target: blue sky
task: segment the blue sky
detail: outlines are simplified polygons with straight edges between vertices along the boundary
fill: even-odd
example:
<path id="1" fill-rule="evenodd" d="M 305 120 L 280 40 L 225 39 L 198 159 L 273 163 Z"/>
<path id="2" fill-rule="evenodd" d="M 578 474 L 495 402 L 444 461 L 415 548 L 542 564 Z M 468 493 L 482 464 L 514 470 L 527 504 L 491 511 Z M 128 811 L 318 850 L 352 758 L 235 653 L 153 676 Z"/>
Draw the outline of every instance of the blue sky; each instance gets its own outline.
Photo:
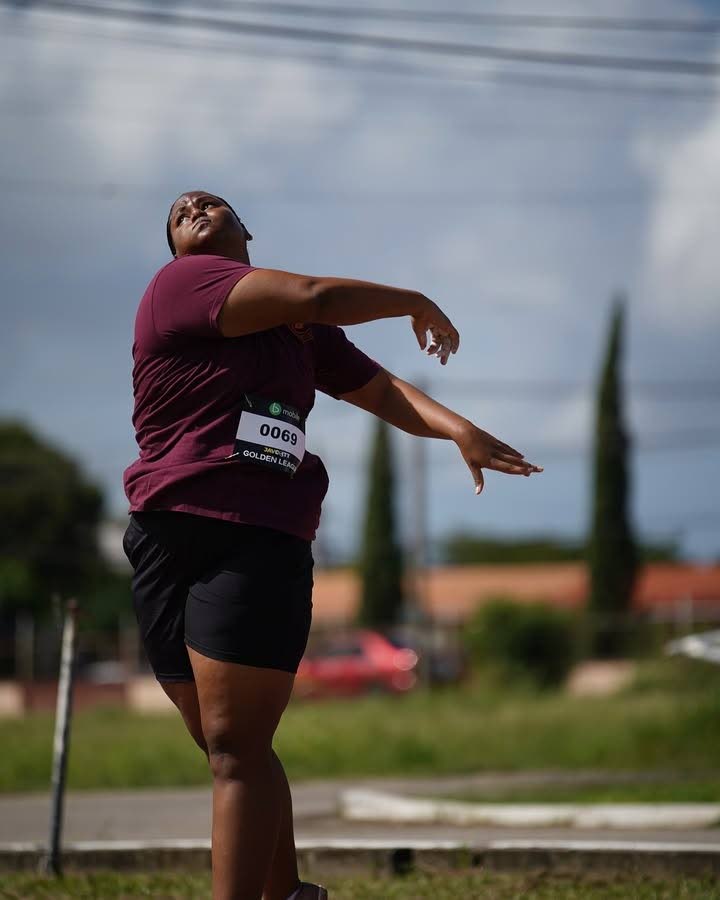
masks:
<path id="1" fill-rule="evenodd" d="M 77 456 L 105 490 L 110 514 L 125 513 L 120 474 L 136 453 L 131 427 L 130 348 L 134 310 L 148 280 L 167 259 L 163 225 L 169 203 L 184 189 L 202 187 L 229 198 L 253 233 L 252 262 L 299 272 L 358 277 L 420 289 L 446 309 L 461 330 L 462 349 L 445 370 L 421 355 L 406 321 L 391 321 L 347 329 L 357 344 L 403 378 L 425 380 L 432 394 L 547 467 L 542 477 L 515 480 L 490 473 L 480 499 L 454 446 L 437 442 L 428 448 L 429 527 L 433 538 L 459 527 L 505 535 L 544 532 L 580 537 L 588 519 L 592 395 L 613 291 L 625 290 L 629 296 L 626 366 L 630 426 L 635 436 L 633 518 L 646 537 L 678 537 L 686 554 L 702 560 L 720 556 L 720 492 L 717 485 L 719 388 L 720 96 L 684 98 L 631 91 L 662 83 L 680 91 L 710 84 L 706 78 L 576 71 L 440 58 L 162 29 L 0 7 L 0 179 L 7 213 L 0 219 L 0 251 L 3 270 L 0 415 L 18 415 Z M 695 35 L 380 25 L 371 21 L 296 24 L 550 50 L 720 61 L 719 34 Z M 309 424 L 309 446 L 322 453 L 333 479 L 320 538 L 335 556 L 353 550 L 358 532 L 369 416 L 321 396 Z M 603 4 L 603 15 L 691 18 L 720 13 L 720 4 L 640 0 Z M 400 436 L 396 442 L 402 527 L 409 537 L 414 514 L 411 440 Z M 495 81 L 508 73 L 612 83 L 614 91 L 565 90 Z M 595 3 L 533 3 L 533 12 L 597 14 Z M 704 400 L 681 387 L 688 380 L 710 384 Z M 510 13 L 522 8 L 497 1 L 482 8 Z M 647 381 L 678 384 L 667 392 L 643 387 Z M 454 9 L 477 9 L 475 4 L 456 0 Z M 563 382 L 563 390 L 544 390 L 546 382 Z"/>

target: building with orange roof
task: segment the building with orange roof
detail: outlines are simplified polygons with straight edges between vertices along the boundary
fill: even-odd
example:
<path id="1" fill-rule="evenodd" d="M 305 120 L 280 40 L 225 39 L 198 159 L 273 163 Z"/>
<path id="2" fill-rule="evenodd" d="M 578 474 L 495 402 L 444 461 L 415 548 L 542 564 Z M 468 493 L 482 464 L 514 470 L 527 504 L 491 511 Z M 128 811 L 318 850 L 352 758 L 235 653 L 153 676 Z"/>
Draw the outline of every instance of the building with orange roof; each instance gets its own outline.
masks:
<path id="1" fill-rule="evenodd" d="M 479 605 L 500 597 L 526 602 L 546 602 L 560 607 L 576 609 L 583 606 L 587 592 L 588 575 L 584 562 L 507 565 L 443 566 L 428 569 L 421 581 L 421 606 L 437 623 L 457 623 L 466 620 Z M 652 563 L 643 568 L 637 580 L 633 607 L 658 619 L 720 620 L 720 565 L 695 565 L 688 563 Z M 353 622 L 360 600 L 360 583 L 358 575 L 351 569 L 316 571 L 313 599 L 313 616 L 315 624 L 320 626 L 347 625 Z"/>

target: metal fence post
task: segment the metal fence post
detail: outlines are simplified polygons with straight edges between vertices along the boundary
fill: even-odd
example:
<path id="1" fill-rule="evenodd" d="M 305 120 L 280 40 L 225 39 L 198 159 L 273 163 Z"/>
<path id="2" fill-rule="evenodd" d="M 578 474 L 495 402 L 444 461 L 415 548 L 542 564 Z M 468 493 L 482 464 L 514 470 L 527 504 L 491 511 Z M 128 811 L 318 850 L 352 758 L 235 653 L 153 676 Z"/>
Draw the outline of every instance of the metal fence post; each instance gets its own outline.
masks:
<path id="1" fill-rule="evenodd" d="M 67 604 L 63 625 L 62 644 L 53 749 L 52 784 L 50 830 L 47 856 L 43 867 L 46 872 L 57 876 L 61 875 L 61 843 L 67 760 L 70 732 L 76 639 L 77 601 L 72 598 Z"/>

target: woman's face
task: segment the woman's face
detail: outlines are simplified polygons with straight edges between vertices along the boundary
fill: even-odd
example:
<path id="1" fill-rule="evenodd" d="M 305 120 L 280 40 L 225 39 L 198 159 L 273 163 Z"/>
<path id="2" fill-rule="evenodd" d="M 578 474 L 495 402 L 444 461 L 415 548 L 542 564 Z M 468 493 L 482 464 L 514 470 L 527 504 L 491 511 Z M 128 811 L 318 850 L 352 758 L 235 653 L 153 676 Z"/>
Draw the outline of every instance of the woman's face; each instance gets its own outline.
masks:
<path id="1" fill-rule="evenodd" d="M 216 250 L 244 250 L 246 243 L 246 231 L 230 208 L 214 195 L 200 191 L 193 191 L 180 196 L 172 206 L 169 220 L 171 237 L 174 243 L 177 257 L 195 253 L 206 253 Z"/>

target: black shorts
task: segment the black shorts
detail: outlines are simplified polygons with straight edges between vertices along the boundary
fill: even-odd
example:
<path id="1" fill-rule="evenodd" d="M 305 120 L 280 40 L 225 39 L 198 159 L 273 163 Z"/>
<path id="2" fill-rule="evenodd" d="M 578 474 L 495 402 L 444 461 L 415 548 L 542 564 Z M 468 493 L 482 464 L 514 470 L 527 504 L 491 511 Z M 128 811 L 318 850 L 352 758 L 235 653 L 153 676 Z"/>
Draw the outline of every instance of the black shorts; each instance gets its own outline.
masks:
<path id="1" fill-rule="evenodd" d="M 193 681 L 193 675 L 186 644 L 205 656 L 219 660 L 296 672 L 307 643 L 312 611 L 313 561 L 310 542 L 277 530 L 178 512 L 156 511 L 133 513 L 122 544 L 134 571 L 132 582 L 134 605 L 147 657 L 159 682 Z"/>

